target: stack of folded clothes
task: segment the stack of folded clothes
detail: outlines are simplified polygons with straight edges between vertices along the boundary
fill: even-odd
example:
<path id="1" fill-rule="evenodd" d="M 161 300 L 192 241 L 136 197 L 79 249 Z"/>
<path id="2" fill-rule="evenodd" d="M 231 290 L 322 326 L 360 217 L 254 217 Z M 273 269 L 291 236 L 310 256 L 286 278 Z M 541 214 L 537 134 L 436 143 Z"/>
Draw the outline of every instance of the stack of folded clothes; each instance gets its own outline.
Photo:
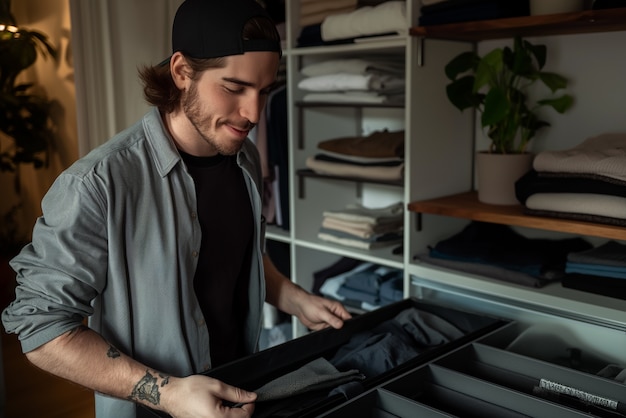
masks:
<path id="1" fill-rule="evenodd" d="M 352 43 L 361 39 L 367 38 L 374 39 L 383 35 L 391 35 L 406 34 L 408 30 L 405 1 L 363 0 L 358 0 L 356 9 L 352 10 L 353 4 L 344 0 L 322 1 L 315 0 L 316 5 L 309 5 L 310 0 L 303 0 L 301 7 L 305 14 L 300 22 L 309 24 L 303 27 L 297 41 L 297 47 L 300 47 Z M 310 14 L 311 6 L 314 10 L 314 14 Z"/>
<path id="2" fill-rule="evenodd" d="M 566 274 L 562 281 L 564 287 L 576 289 L 621 299 L 626 299 L 626 245 L 615 241 L 611 240 L 603 244 L 585 251 L 570 253 L 567 258 Z"/>
<path id="3" fill-rule="evenodd" d="M 533 161 L 533 170 L 516 182 L 516 196 L 525 207 L 525 214 L 586 221 L 626 227 L 626 133 L 609 133 L 589 138 L 577 146 L 570 149 L 557 151 L 545 151 L 538 154 Z"/>
<path id="4" fill-rule="evenodd" d="M 301 74 L 305 77 L 297 84 L 300 89 L 306 91 L 302 101 L 310 101 L 364 103 L 394 103 L 403 104 L 405 96 L 405 65 L 403 57 L 387 55 L 385 56 L 372 56 L 366 59 L 352 58 L 332 59 L 307 65 L 301 69 Z"/>
<path id="5" fill-rule="evenodd" d="M 304 27 L 308 26 L 321 24 L 325 18 L 331 15 L 345 13 L 349 13 L 355 10 L 358 6 L 358 0 L 300 0 L 300 12 L 299 21 L 300 27 Z"/>
<path id="6" fill-rule="evenodd" d="M 327 175 L 350 177 L 374 181 L 401 181 L 404 177 L 404 131 L 396 131 L 392 132 L 386 130 L 382 131 L 376 131 L 365 137 L 343 137 L 326 140 L 319 143 L 316 156 L 307 157 L 306 166 L 318 174 Z"/>
<path id="7" fill-rule="evenodd" d="M 447 0 L 430 4 L 423 4 L 420 10 L 419 25 L 424 26 L 454 23 L 504 18 L 529 15 L 529 0 Z"/>
<path id="8" fill-rule="evenodd" d="M 582 238 L 549 239 L 527 238 L 516 232 L 510 226 L 473 221 L 460 232 L 446 239 L 440 241 L 425 254 L 419 254 L 414 257 L 425 263 L 484 276 L 529 287 L 542 287 L 551 282 L 558 281 L 564 277 L 568 253 L 591 249 L 592 245 Z"/>
<path id="9" fill-rule="evenodd" d="M 403 296 L 403 274 L 401 270 L 366 262 L 358 262 L 346 269 L 339 269 L 339 265 L 348 266 L 345 261 L 341 260 L 334 265 L 314 273 L 318 275 L 332 270 L 336 273 L 327 277 L 320 283 L 318 293 L 329 298 L 342 301 L 346 305 L 366 311 L 370 311 L 382 306 L 402 300 Z"/>
<path id="10" fill-rule="evenodd" d="M 325 241 L 356 248 L 369 250 L 398 244 L 402 242 L 403 230 L 403 203 L 399 202 L 388 206 L 379 208 L 369 208 L 359 204 L 349 205 L 342 209 L 324 211 L 322 224 L 318 234 L 318 238 Z"/>

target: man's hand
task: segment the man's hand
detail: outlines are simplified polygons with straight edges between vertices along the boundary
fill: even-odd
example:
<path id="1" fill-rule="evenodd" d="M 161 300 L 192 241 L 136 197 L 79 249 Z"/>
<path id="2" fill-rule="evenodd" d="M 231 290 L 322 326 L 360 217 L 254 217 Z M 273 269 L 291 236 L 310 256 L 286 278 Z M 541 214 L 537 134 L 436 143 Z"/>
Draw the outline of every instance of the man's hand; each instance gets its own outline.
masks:
<path id="1" fill-rule="evenodd" d="M 193 375 L 183 378 L 171 378 L 167 386 L 163 388 L 162 399 L 166 412 L 175 418 L 210 418 L 221 417 L 225 418 L 236 417 L 251 417 L 254 410 L 254 402 L 257 395 L 229 385 L 216 379 L 200 375 Z M 233 408 L 229 405 L 239 405 Z"/>
<path id="2" fill-rule="evenodd" d="M 293 296 L 294 306 L 294 313 L 303 324 L 308 328 L 314 330 L 319 330 L 324 328 L 331 327 L 338 329 L 343 326 L 343 321 L 351 318 L 351 316 L 340 302 L 334 301 L 318 296 L 314 295 L 299 288 L 300 292 Z"/>

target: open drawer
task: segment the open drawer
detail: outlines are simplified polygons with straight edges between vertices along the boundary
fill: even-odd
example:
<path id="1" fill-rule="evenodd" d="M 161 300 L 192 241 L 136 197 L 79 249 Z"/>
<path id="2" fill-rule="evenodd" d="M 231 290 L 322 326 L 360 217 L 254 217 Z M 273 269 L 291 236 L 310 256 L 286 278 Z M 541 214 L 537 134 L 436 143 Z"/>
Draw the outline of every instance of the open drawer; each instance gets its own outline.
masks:
<path id="1" fill-rule="evenodd" d="M 254 354 L 234 362 L 210 370 L 207 375 L 248 390 L 254 390 L 305 368 L 313 361 L 320 359 L 333 365 L 340 373 L 355 369 L 355 360 L 359 365 L 358 370 L 362 375 L 360 379 L 338 387 L 327 387 L 312 390 L 277 399 L 256 402 L 254 417 L 282 416 L 300 418 L 318 416 L 356 396 L 374 389 L 407 371 L 412 370 L 472 341 L 506 325 L 508 322 L 495 317 L 433 305 L 414 299 L 407 299 L 347 320 L 342 330 L 325 329 Z M 403 333 L 410 329 L 410 334 L 421 341 L 407 354 L 399 344 L 407 342 L 391 338 L 399 328 Z M 168 416 L 147 409 L 151 416 Z M 398 355 L 397 360 L 385 355 L 388 351 Z M 407 322 L 398 326 L 399 317 Z M 379 346 L 378 343 L 399 343 Z M 371 353 L 375 358 L 370 361 Z"/>

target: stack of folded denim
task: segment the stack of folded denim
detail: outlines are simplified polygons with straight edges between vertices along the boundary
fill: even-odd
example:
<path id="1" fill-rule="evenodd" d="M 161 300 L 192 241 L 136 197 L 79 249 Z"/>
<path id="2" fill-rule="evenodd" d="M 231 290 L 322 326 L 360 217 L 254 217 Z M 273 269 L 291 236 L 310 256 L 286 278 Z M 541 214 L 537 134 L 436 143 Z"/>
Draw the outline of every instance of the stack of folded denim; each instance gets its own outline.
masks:
<path id="1" fill-rule="evenodd" d="M 368 311 L 403 299 L 403 272 L 397 269 L 366 262 L 358 264 L 353 268 L 325 279 L 319 289 L 319 293 L 329 298 L 342 301 L 346 305 Z"/>
<path id="2" fill-rule="evenodd" d="M 603 244 L 589 250 L 571 253 L 567 257 L 566 274 L 562 281 L 564 287 L 576 289 L 621 299 L 626 299 L 626 245 L 615 241 L 611 240 Z"/>

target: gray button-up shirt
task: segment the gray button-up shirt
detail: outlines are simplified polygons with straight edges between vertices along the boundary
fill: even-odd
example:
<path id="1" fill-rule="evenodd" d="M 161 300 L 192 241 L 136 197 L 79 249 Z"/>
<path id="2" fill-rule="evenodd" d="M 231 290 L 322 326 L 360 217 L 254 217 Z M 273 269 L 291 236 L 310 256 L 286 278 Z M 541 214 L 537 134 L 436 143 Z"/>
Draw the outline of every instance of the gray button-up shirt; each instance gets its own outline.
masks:
<path id="1" fill-rule="evenodd" d="M 123 352 L 153 368 L 177 376 L 184 376 L 210 369 L 209 334 L 192 285 L 201 239 L 194 184 L 165 128 L 157 109 L 153 109 L 138 123 L 122 132 L 75 163 L 58 177 L 42 201 L 43 214 L 35 224 L 32 243 L 10 262 L 17 274 L 16 300 L 1 314 L 6 331 L 18 334 L 25 353 L 80 325 L 87 316 L 90 326 Z M 247 140 L 236 158 L 246 180 L 255 219 L 255 234 L 249 293 L 250 309 L 244 331 L 246 350 L 251 353 L 257 349 L 265 291 L 262 263 L 264 232 L 261 220 L 261 177 L 258 153 L 253 143 Z M 96 395 L 97 417 L 135 417 L 135 405 L 129 402 Z"/>

